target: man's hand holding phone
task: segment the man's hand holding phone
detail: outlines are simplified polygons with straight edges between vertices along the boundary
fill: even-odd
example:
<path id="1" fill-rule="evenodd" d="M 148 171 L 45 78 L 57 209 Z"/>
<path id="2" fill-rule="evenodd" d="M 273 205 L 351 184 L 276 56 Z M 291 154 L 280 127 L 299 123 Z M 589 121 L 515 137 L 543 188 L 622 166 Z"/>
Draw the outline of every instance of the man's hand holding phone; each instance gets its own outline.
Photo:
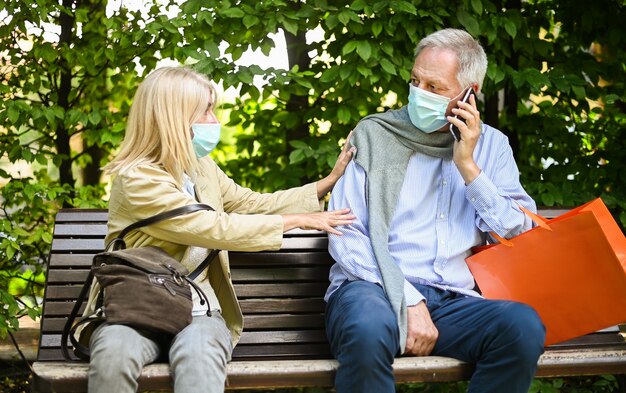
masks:
<path id="1" fill-rule="evenodd" d="M 456 142 L 458 142 L 462 139 L 461 137 L 461 133 L 459 129 L 455 124 L 451 123 L 450 124 L 449 129 L 454 138 Z M 476 100 L 476 95 L 473 88 L 471 87 L 469 88 L 468 88 L 463 97 L 461 101 L 465 103 L 469 103 L 470 98 L 473 94 Z M 455 119 L 459 119 L 460 121 L 465 122 L 465 119 L 457 114 L 457 115 L 454 116 Z"/>
<path id="2" fill-rule="evenodd" d="M 455 139 L 453 155 L 453 160 L 466 184 L 470 184 L 480 173 L 480 169 L 474 160 L 473 154 L 481 133 L 481 127 L 480 114 L 476 107 L 476 97 L 473 88 L 470 87 L 465 93 L 462 100 L 457 101 L 458 106 L 452 109 L 453 116 L 447 116 L 450 123 L 450 131 Z"/>

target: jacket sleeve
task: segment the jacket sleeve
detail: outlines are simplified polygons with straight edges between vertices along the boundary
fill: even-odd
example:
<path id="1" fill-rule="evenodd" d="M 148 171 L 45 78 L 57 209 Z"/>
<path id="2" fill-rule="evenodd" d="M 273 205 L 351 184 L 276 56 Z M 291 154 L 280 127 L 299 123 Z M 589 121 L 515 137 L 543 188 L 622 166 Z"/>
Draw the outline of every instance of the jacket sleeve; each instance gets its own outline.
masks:
<path id="1" fill-rule="evenodd" d="M 213 211 L 201 211 L 167 220 L 140 229 L 140 232 L 161 240 L 182 245 L 189 245 L 207 248 L 237 251 L 254 251 L 279 249 L 282 243 L 283 223 L 282 217 L 276 215 L 242 214 Z M 117 206 L 119 210 L 110 210 L 110 216 L 118 218 L 110 224 L 110 230 L 120 229 L 129 223 L 196 202 L 192 198 L 179 189 L 171 176 L 157 167 L 146 166 L 133 169 L 117 176 L 116 183 L 120 192 L 113 193 L 111 198 L 116 197 L 126 199 L 112 205 Z M 115 229 L 115 222 L 119 222 L 118 227 Z"/>
<path id="2" fill-rule="evenodd" d="M 295 187 L 287 190 L 277 191 L 273 193 L 260 193 L 241 186 L 237 184 L 230 178 L 215 164 L 215 169 L 220 184 L 225 212 L 234 212 L 242 214 L 283 214 L 313 212 L 320 211 L 323 205 L 317 198 L 317 187 L 315 183 L 310 183 L 300 187 Z"/>

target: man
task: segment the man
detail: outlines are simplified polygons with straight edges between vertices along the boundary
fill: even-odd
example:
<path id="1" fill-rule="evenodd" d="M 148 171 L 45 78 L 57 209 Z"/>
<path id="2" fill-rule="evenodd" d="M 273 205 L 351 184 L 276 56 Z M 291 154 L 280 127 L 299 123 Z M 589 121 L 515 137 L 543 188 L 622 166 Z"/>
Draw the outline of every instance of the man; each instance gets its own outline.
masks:
<path id="1" fill-rule="evenodd" d="M 514 302 L 486 300 L 476 292 L 474 280 L 465 262 L 473 246 L 484 244 L 490 231 L 509 239 L 531 228 L 532 223 L 520 210 L 519 205 L 536 212 L 536 205 L 519 183 L 519 175 L 507 138 L 499 131 L 481 122 L 474 95 L 467 104 L 459 101 L 469 89 L 480 90 L 487 68 L 487 57 L 479 43 L 463 30 L 445 29 L 423 38 L 418 45 L 409 90 L 409 104 L 401 109 L 366 117 L 356 127 L 352 141 L 357 150 L 343 177 L 335 186 L 329 208 L 349 207 L 357 218 L 340 236 L 330 235 L 329 251 L 337 263 L 331 269 L 327 301 L 326 326 L 332 352 L 339 362 L 335 383 L 337 392 L 382 393 L 395 391 L 392 367 L 394 357 L 401 354 L 417 356 L 436 355 L 453 357 L 476 365 L 468 388 L 470 392 L 527 392 L 534 375 L 538 358 L 543 351 L 545 330 L 536 312 L 529 306 Z M 461 139 L 455 142 L 449 129 L 450 123 L 459 128 Z"/>

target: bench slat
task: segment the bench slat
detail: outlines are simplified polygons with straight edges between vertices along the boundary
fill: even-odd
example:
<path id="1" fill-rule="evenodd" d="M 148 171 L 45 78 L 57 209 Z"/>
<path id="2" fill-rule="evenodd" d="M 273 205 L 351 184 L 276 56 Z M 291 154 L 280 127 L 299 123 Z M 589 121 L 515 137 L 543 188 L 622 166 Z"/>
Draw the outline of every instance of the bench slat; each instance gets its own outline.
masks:
<path id="1" fill-rule="evenodd" d="M 274 266 L 279 267 L 285 265 L 289 266 L 304 265 L 322 266 L 326 265 L 330 266 L 333 262 L 332 257 L 326 252 L 308 252 L 271 252 L 249 253 L 229 252 L 229 259 L 231 268 L 252 266 L 255 267 Z M 95 253 L 73 254 L 55 252 L 50 254 L 50 265 L 51 269 L 56 269 L 70 267 L 90 267 Z"/>
<path id="2" fill-rule="evenodd" d="M 298 283 L 289 285 L 273 284 L 236 284 L 234 285 L 238 298 L 243 299 L 257 297 L 300 297 L 323 296 L 323 295 L 328 287 L 328 283 L 323 282 L 319 283 Z"/>
<path id="3" fill-rule="evenodd" d="M 291 268 L 284 267 L 280 269 L 264 268 L 231 268 L 231 278 L 235 284 L 255 282 L 276 282 L 285 281 L 289 283 L 301 281 L 323 281 L 325 286 L 328 287 L 328 280 L 329 266 L 322 267 L 313 267 Z"/>
<path id="4" fill-rule="evenodd" d="M 84 268 L 82 269 L 78 268 L 76 269 L 59 269 L 49 270 L 47 280 L 49 284 L 83 284 L 90 270 Z"/>
<path id="5" fill-rule="evenodd" d="M 298 265 L 328 265 L 329 267 L 335 262 L 325 249 L 324 251 L 308 252 L 283 252 L 285 251 L 275 252 L 243 253 L 237 252 L 229 252 L 229 260 L 231 267 L 246 266 L 262 266 L 266 265 L 275 266 L 287 265 L 291 266 Z"/>
<path id="6" fill-rule="evenodd" d="M 64 268 L 77 267 L 83 267 L 90 268 L 92 263 L 93 257 L 96 253 L 80 254 L 65 254 L 53 253 L 50 255 L 49 270 L 59 270 Z"/>
<path id="7" fill-rule="evenodd" d="M 89 252 L 97 252 L 103 250 L 105 245 L 103 238 L 80 238 L 76 239 L 68 238 L 58 238 L 53 243 L 51 249 L 52 252 L 80 252 L 84 253 Z M 327 249 L 328 243 L 327 238 L 316 238 L 302 237 L 300 238 L 284 238 L 282 246 L 282 249 L 289 250 L 291 249 L 295 250 L 304 249 L 323 250 Z"/>
<path id="8" fill-rule="evenodd" d="M 240 302 L 241 308 L 244 314 L 284 313 L 315 313 L 324 312 L 325 308 L 325 303 L 321 297 L 316 298 L 294 299 L 242 299 Z M 75 302 L 67 301 L 63 301 L 57 302 L 51 301 L 44 304 L 44 319 L 51 316 L 69 315 Z"/>
<path id="9" fill-rule="evenodd" d="M 258 362 L 236 361 L 228 364 L 228 388 L 240 388 L 307 387 L 312 386 L 327 387 L 332 386 L 335 373 L 338 365 L 335 360 L 307 360 L 285 361 L 279 360 Z M 548 352 L 540 357 L 537 375 L 544 377 L 561 377 L 575 375 L 591 375 L 602 373 L 598 370 L 606 370 L 606 373 L 623 373 L 626 366 L 626 349 L 600 349 L 585 351 L 560 351 Z M 428 357 L 405 357 L 396 359 L 393 364 L 394 374 L 398 383 L 408 383 L 465 380 L 471 375 L 471 366 L 454 359 L 434 356 Z M 37 362 L 33 365 L 36 373 L 34 382 L 35 388 L 43 386 L 46 381 L 53 387 L 70 384 L 76 389 L 86 390 L 88 364 L 72 364 L 57 362 L 51 363 Z M 141 391 L 170 385 L 169 368 L 167 364 L 154 364 L 143 369 L 139 382 Z"/>
<path id="10" fill-rule="evenodd" d="M 297 360 L 306 359 L 332 359 L 329 347 L 327 343 L 315 343 L 311 344 L 305 343 L 293 343 L 289 344 L 274 343 L 261 345 L 257 344 L 253 345 L 237 345 L 234 350 L 233 355 L 234 360 L 239 361 L 252 360 L 252 359 L 265 361 L 274 359 L 275 360 L 280 359 L 284 360 L 289 359 Z"/>
<path id="11" fill-rule="evenodd" d="M 74 223 L 57 224 L 54 228 L 54 236 L 59 237 L 79 237 L 83 238 L 88 237 L 99 237 L 104 238 L 107 232 L 107 226 L 106 222 L 102 223 L 91 223 L 87 224 L 85 223 L 80 224 Z"/>
<path id="12" fill-rule="evenodd" d="M 63 316 L 68 317 L 75 303 L 75 299 L 74 301 L 58 301 L 56 302 L 52 301 L 44 303 L 43 316 L 44 319 L 50 316 Z M 83 311 L 85 307 L 84 303 L 80 310 Z"/>
<path id="13" fill-rule="evenodd" d="M 269 281 L 274 282 L 285 281 L 289 282 L 296 281 L 321 281 L 328 282 L 328 278 L 329 266 L 324 266 L 290 267 L 285 266 L 277 267 L 260 266 L 255 268 L 247 268 L 234 266 L 231 270 L 232 278 L 234 282 L 248 282 Z M 70 268 L 65 268 L 67 265 L 50 269 L 48 275 L 48 284 L 83 282 L 88 274 L 91 264 L 85 266 L 75 265 L 76 260 L 70 262 L 72 267 Z"/>
<path id="14" fill-rule="evenodd" d="M 244 314 L 275 313 L 299 313 L 306 312 L 311 313 L 324 312 L 326 305 L 322 297 L 317 298 L 293 299 L 242 299 L 239 303 Z"/>
<path id="15" fill-rule="evenodd" d="M 96 222 L 106 223 L 108 219 L 108 209 L 60 209 L 57 214 L 55 218 L 55 223 L 74 222 L 87 222 L 91 223 Z"/>
<path id="16" fill-rule="evenodd" d="M 326 335 L 324 331 L 318 330 L 287 331 L 251 332 L 244 332 L 241 337 L 239 344 L 244 345 L 248 344 L 271 343 L 326 343 Z"/>
<path id="17" fill-rule="evenodd" d="M 104 238 L 55 238 L 52 244 L 51 252 L 56 253 L 65 252 L 88 253 L 96 253 L 101 251 L 105 248 Z"/>
<path id="18" fill-rule="evenodd" d="M 261 315 L 244 315 L 244 322 L 245 330 L 249 331 L 261 329 L 305 328 L 324 328 L 324 317 L 322 313 L 306 315 L 283 314 Z M 41 330 L 42 334 L 61 333 L 67 318 L 60 318 L 51 316 L 46 318 L 42 323 Z"/>
<path id="19" fill-rule="evenodd" d="M 315 330 L 275 331 L 264 331 L 248 332 L 244 331 L 239 342 L 240 345 L 253 344 L 292 343 L 326 343 L 326 336 L 323 330 L 319 329 Z M 50 348 L 61 347 L 61 334 L 46 334 L 41 337 L 40 347 L 44 348 Z"/>
<path id="20" fill-rule="evenodd" d="M 325 324 L 324 315 L 320 313 L 321 314 L 303 315 L 274 314 L 270 315 L 244 315 L 244 329 L 250 331 L 260 329 L 271 329 L 294 328 L 324 328 Z"/>
<path id="21" fill-rule="evenodd" d="M 47 287 L 46 292 L 46 297 L 47 301 L 62 301 L 69 300 L 74 301 L 78 296 L 83 286 L 81 283 L 73 285 L 51 285 Z"/>
<path id="22" fill-rule="evenodd" d="M 328 246 L 328 241 L 327 237 L 284 237 L 281 249 L 286 250 L 297 250 L 301 249 L 312 250 L 327 250 Z"/>

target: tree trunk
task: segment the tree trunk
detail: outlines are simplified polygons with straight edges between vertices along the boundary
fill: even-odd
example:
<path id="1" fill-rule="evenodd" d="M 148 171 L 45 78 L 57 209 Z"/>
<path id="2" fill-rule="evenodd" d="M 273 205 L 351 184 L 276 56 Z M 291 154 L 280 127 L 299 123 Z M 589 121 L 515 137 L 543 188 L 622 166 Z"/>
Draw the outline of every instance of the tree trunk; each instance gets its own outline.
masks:
<path id="1" fill-rule="evenodd" d="M 88 146 L 86 140 L 83 139 L 83 152 L 91 157 L 91 161 L 82 168 L 82 185 L 99 185 L 102 173 L 100 162 L 105 154 L 105 150 L 96 144 Z M 106 18 L 106 1 L 100 0 L 88 0 L 83 3 L 90 11 L 90 21 L 83 25 L 83 38 L 91 34 L 95 37 L 99 37 L 97 30 Z M 107 88 L 107 72 L 103 72 L 95 77 L 99 80 L 93 79 L 93 85 L 99 86 L 97 93 L 100 97 L 100 102 L 106 102 L 110 92 Z"/>
<path id="2" fill-rule="evenodd" d="M 288 55 L 289 67 L 291 70 L 297 64 L 300 72 L 310 69 L 311 58 L 308 55 L 308 49 L 306 41 L 305 31 L 299 31 L 296 36 L 286 31 L 284 31 Z M 306 140 L 309 136 L 309 128 L 307 122 L 300 122 L 293 129 L 288 129 L 286 137 L 287 144 L 286 157 L 290 154 L 293 149 L 288 141 L 299 140 Z M 291 94 L 289 100 L 286 105 L 286 110 L 290 113 L 301 113 L 309 108 L 308 95 L 302 96 Z M 313 179 L 302 178 L 300 182 L 306 182 Z"/>
<path id="3" fill-rule="evenodd" d="M 72 172 L 72 165 L 69 130 L 62 121 L 56 128 L 56 140 L 55 140 L 57 151 L 61 159 L 61 163 L 59 167 L 59 176 L 61 185 L 68 184 L 74 188 L 75 181 Z M 69 108 L 69 97 L 71 90 L 72 79 L 71 68 L 63 58 L 59 58 L 60 70 L 60 77 L 58 95 L 58 105 L 66 112 Z M 73 29 L 75 22 L 74 16 L 61 11 L 59 19 L 61 31 L 59 41 L 59 47 L 69 46 L 73 37 Z M 63 6 L 67 10 L 72 10 L 73 0 L 63 0 Z M 67 203 L 63 207 L 70 207 Z"/>

